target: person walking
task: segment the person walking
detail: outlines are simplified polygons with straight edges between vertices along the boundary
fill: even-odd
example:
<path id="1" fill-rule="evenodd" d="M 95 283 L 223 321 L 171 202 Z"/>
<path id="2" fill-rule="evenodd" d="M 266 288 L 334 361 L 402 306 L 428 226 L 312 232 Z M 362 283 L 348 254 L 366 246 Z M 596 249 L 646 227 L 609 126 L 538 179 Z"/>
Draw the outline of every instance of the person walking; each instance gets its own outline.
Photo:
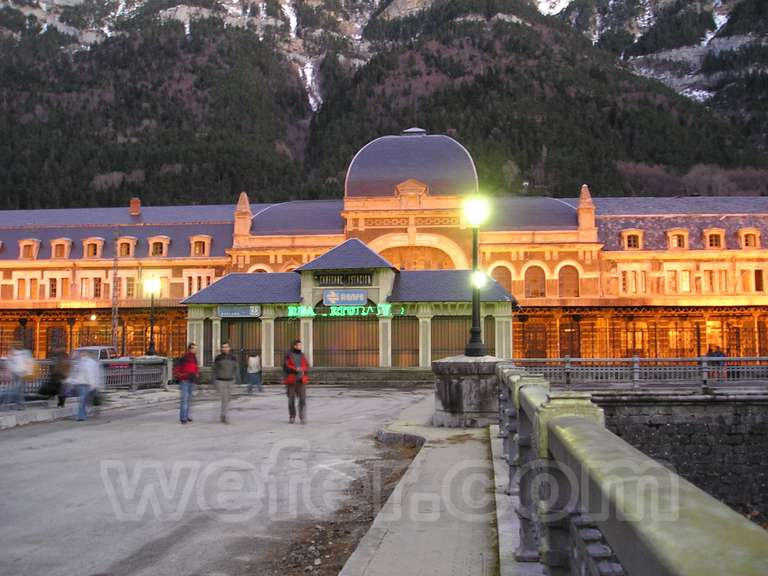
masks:
<path id="1" fill-rule="evenodd" d="M 7 358 L 6 365 L 12 380 L 9 392 L 4 397 L 7 403 L 13 403 L 17 410 L 25 410 L 25 383 L 34 373 L 35 367 L 33 358 L 30 352 L 22 347 L 22 343 L 18 340 L 13 342 Z"/>
<path id="2" fill-rule="evenodd" d="M 239 369 L 237 360 L 231 351 L 229 342 L 225 342 L 221 344 L 221 352 L 216 357 L 214 361 L 213 373 L 221 398 L 221 410 L 220 421 L 225 424 L 228 423 L 228 409 L 231 397 L 231 387 L 238 381 Z"/>
<path id="3" fill-rule="evenodd" d="M 72 374 L 70 378 L 71 383 L 78 392 L 78 404 L 77 421 L 83 421 L 87 419 L 87 407 L 89 402 L 92 402 L 94 397 L 102 390 L 104 385 L 103 370 L 100 362 L 87 353 L 80 353 L 74 362 Z"/>
<path id="4" fill-rule="evenodd" d="M 57 407 L 61 408 L 65 406 L 67 392 L 65 383 L 69 375 L 71 366 L 69 357 L 64 347 L 60 346 L 54 350 L 52 357 L 52 364 L 50 370 L 50 389 L 51 395 L 56 395 L 58 399 Z"/>
<path id="5" fill-rule="evenodd" d="M 283 382 L 285 386 L 288 399 L 289 415 L 289 423 L 295 423 L 296 415 L 296 399 L 298 396 L 298 411 L 300 420 L 302 424 L 306 424 L 307 420 L 306 411 L 306 385 L 310 382 L 307 373 L 309 369 L 309 364 L 302 350 L 302 341 L 298 339 L 293 342 L 291 351 L 286 354 L 283 365 L 284 377 Z"/>
<path id="6" fill-rule="evenodd" d="M 249 394 L 253 392 L 254 387 L 258 392 L 263 392 L 262 383 L 262 373 L 261 360 L 260 356 L 258 354 L 251 356 L 249 356 L 247 366 L 248 387 L 247 389 Z"/>
<path id="7" fill-rule="evenodd" d="M 181 359 L 176 369 L 175 375 L 179 382 L 180 394 L 180 423 L 185 424 L 192 421 L 189 415 L 191 398 L 194 386 L 199 380 L 199 368 L 197 360 L 197 347 L 195 343 L 190 343 L 185 354 Z"/>

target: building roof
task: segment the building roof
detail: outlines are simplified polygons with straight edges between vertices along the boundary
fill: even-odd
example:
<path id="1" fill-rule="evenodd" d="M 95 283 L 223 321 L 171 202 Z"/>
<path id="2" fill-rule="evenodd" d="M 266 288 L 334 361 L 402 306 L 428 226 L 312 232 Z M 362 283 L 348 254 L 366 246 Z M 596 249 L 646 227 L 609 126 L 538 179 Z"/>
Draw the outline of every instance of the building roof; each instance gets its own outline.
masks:
<path id="1" fill-rule="evenodd" d="M 351 197 L 382 196 L 392 196 L 397 185 L 410 179 L 421 181 L 429 187 L 429 193 L 433 195 L 464 195 L 478 192 L 478 179 L 474 163 L 468 151 L 459 142 L 445 135 L 429 135 L 418 129 L 411 129 L 398 136 L 385 136 L 372 141 L 362 148 L 353 159 L 348 168 L 345 184 L 345 195 Z"/>
<path id="2" fill-rule="evenodd" d="M 300 275 L 293 272 L 281 273 L 233 273 L 229 274 L 184 300 L 182 304 L 254 304 L 293 303 L 300 302 Z"/>
<path id="3" fill-rule="evenodd" d="M 419 271 L 401 271 L 396 277 L 392 293 L 388 299 L 392 302 L 467 302 L 472 300 L 471 271 L 467 270 L 421 270 Z M 510 302 L 516 306 L 516 301 L 510 293 L 493 279 L 489 278 L 488 283 L 481 290 L 481 301 L 490 302 Z"/>
<path id="4" fill-rule="evenodd" d="M 613 216 L 617 215 L 632 216 L 655 215 L 663 216 L 684 215 L 710 215 L 745 214 L 768 214 L 768 197 L 752 196 L 743 197 L 731 196 L 714 196 L 710 197 L 696 196 L 666 197 L 593 197 L 597 216 Z M 562 199 L 575 208 L 578 204 L 578 198 Z"/>
<path id="5" fill-rule="evenodd" d="M 343 200 L 306 200 L 286 202 L 278 204 L 264 205 L 253 213 L 251 232 L 254 235 L 284 235 L 307 234 L 343 234 L 345 225 L 344 220 L 341 215 L 343 208 Z"/>
<path id="6" fill-rule="evenodd" d="M 576 229 L 578 225 L 576 209 L 568 203 L 560 199 L 545 197 L 509 197 L 495 197 L 490 200 L 493 206 L 490 219 L 481 229 L 488 231 L 541 230 L 551 229 L 562 230 Z"/>
<path id="7" fill-rule="evenodd" d="M 358 239 L 352 238 L 335 247 L 308 263 L 296 269 L 296 271 L 315 270 L 336 270 L 359 269 L 394 268 L 394 266 Z"/>

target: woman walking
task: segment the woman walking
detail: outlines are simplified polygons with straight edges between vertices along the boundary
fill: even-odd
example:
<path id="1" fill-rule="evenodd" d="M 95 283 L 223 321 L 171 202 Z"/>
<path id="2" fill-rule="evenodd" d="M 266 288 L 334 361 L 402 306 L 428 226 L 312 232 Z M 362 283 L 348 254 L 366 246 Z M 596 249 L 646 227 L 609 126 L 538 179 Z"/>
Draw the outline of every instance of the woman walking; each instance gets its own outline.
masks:
<path id="1" fill-rule="evenodd" d="M 309 369 L 309 364 L 302 350 L 302 341 L 297 339 L 293 342 L 292 349 L 285 357 L 283 366 L 284 376 L 283 382 L 286 387 L 286 392 L 288 397 L 289 411 L 289 423 L 295 423 L 296 413 L 296 408 L 295 403 L 297 396 L 299 401 L 298 411 L 301 424 L 306 424 L 307 420 L 306 415 L 306 385 L 310 382 L 307 373 Z"/>

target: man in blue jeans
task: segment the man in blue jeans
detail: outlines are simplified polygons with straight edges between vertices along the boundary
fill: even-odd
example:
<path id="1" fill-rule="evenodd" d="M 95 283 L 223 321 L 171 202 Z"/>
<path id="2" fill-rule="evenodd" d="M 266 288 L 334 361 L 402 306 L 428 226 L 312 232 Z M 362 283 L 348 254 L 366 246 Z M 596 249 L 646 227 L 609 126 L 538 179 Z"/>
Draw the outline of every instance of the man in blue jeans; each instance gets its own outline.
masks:
<path id="1" fill-rule="evenodd" d="M 185 424 L 193 421 L 189 416 L 190 402 L 193 388 L 195 383 L 199 380 L 199 368 L 196 354 L 197 348 L 195 343 L 189 343 L 186 354 L 181 359 L 175 370 L 175 378 L 179 381 L 180 393 L 180 423 Z"/>

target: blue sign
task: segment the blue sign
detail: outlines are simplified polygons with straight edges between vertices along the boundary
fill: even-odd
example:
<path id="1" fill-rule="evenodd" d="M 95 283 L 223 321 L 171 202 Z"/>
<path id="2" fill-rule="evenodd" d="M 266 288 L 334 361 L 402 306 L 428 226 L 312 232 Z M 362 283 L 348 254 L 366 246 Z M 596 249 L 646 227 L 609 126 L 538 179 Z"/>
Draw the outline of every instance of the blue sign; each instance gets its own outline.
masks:
<path id="1" fill-rule="evenodd" d="M 323 304 L 326 306 L 356 306 L 368 304 L 368 295 L 366 290 L 349 290 L 327 289 L 323 291 Z"/>
<path id="2" fill-rule="evenodd" d="M 258 317 L 260 317 L 262 312 L 261 305 L 218 305 L 218 315 L 222 318 Z"/>

